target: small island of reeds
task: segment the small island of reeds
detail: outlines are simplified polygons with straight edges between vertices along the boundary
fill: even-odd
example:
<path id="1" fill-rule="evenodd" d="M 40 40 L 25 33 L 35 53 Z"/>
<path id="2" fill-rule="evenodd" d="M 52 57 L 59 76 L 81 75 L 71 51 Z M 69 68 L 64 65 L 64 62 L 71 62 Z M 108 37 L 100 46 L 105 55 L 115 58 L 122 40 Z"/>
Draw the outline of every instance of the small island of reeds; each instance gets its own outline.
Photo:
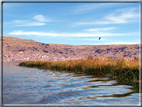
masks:
<path id="1" fill-rule="evenodd" d="M 18 65 L 20 66 L 33 67 L 42 69 L 46 69 L 62 71 L 68 71 L 72 72 L 85 74 L 97 76 L 101 76 L 108 77 L 112 79 L 116 79 L 119 85 L 120 84 L 129 85 L 133 86 L 136 91 L 139 92 L 139 59 L 133 58 L 135 59 L 130 60 L 126 59 L 120 59 L 102 58 L 98 58 L 92 59 L 94 58 L 89 58 L 87 59 L 70 60 L 62 61 L 28 61 L 22 62 Z"/>

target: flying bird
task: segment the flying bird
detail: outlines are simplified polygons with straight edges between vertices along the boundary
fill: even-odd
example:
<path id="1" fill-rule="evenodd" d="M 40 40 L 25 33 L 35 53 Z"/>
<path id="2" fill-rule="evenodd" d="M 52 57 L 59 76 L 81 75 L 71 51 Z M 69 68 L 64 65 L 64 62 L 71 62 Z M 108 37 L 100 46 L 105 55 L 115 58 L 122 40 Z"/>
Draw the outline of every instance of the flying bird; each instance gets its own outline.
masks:
<path id="1" fill-rule="evenodd" d="M 102 37 L 99 37 L 99 41 L 101 38 Z"/>

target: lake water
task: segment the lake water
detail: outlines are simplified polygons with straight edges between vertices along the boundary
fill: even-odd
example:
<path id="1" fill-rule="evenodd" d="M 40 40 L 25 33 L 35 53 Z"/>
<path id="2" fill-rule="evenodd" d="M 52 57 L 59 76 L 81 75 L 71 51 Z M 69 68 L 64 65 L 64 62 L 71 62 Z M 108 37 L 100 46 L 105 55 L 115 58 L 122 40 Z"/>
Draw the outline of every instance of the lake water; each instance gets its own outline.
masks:
<path id="1" fill-rule="evenodd" d="M 116 81 L 114 80 L 109 80 L 109 78 L 101 78 L 89 76 L 85 76 L 78 74 L 63 72 L 54 71 L 46 70 L 42 70 L 34 68 L 21 67 L 17 66 L 19 64 L 17 63 L 4 63 L 3 66 L 3 103 L 6 104 L 66 104 L 73 105 L 71 104 L 80 105 L 85 105 L 83 104 L 92 105 L 90 104 L 97 105 L 107 105 L 105 104 L 114 105 L 118 105 L 123 104 L 130 105 L 134 104 L 135 105 L 140 103 L 140 94 L 138 93 L 133 93 L 132 86 L 124 85 L 115 85 Z M 115 94 L 119 94 L 119 96 L 115 96 Z"/>

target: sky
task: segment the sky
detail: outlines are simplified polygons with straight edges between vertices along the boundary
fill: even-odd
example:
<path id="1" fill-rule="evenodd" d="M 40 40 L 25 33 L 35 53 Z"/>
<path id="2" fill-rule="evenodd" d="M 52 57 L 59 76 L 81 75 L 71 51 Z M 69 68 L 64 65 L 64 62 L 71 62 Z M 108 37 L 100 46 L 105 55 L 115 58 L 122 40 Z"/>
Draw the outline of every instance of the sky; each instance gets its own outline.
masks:
<path id="1" fill-rule="evenodd" d="M 16 37 L 24 39 L 30 39 L 34 40 L 38 42 L 47 43 L 65 44 L 74 45 L 97 45 L 120 44 L 140 44 L 140 18 L 139 20 L 140 14 L 140 7 L 139 3 L 3 3 L 3 36 L 9 36 Z M 102 40 L 98 40 L 100 36 Z"/>

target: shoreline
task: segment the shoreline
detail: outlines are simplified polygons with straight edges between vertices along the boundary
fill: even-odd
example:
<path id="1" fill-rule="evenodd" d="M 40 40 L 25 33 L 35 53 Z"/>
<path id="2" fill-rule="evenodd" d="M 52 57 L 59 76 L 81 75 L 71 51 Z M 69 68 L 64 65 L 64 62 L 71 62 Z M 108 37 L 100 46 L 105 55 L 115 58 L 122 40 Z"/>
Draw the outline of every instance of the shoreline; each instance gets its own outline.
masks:
<path id="1" fill-rule="evenodd" d="M 119 85 L 120 84 L 129 85 L 133 86 L 135 91 L 139 92 L 139 60 L 137 59 L 130 60 L 122 59 L 108 59 L 110 58 L 105 59 L 101 59 L 95 58 L 96 59 L 91 59 L 87 58 L 89 59 L 70 60 L 64 61 L 29 61 L 21 62 L 20 61 L 19 66 L 23 66 L 35 68 L 44 69 L 54 70 L 63 71 L 67 71 L 71 72 L 85 74 L 83 73 L 90 75 L 99 76 L 103 76 L 108 77 L 112 79 L 116 79 Z"/>

